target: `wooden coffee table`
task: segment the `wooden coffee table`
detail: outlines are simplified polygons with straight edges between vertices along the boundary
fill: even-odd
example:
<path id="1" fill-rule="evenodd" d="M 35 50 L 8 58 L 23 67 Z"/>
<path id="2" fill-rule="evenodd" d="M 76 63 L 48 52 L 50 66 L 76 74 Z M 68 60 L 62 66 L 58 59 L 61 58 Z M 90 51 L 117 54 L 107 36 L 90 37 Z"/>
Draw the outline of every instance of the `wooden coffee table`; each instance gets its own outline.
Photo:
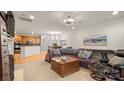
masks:
<path id="1" fill-rule="evenodd" d="M 74 58 L 69 57 L 67 60 L 62 60 L 61 57 L 54 57 L 56 58 L 52 58 L 51 65 L 51 69 L 55 71 L 58 75 L 60 75 L 62 78 L 75 72 L 79 71 L 79 60 Z"/>

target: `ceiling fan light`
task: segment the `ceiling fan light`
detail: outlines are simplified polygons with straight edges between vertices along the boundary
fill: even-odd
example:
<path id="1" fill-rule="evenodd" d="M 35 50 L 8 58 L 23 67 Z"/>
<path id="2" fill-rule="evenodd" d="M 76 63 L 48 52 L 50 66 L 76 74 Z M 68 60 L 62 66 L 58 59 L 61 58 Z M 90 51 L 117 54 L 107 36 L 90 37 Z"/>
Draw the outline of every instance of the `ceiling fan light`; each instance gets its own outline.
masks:
<path id="1" fill-rule="evenodd" d="M 72 28 L 73 29 L 75 29 L 74 25 Z"/>
<path id="2" fill-rule="evenodd" d="M 65 18 L 64 22 L 65 24 L 67 20 Z"/>
<path id="3" fill-rule="evenodd" d="M 67 21 L 72 22 L 74 22 L 74 19 L 69 18 L 68 20 L 67 18 Z"/>
<path id="4" fill-rule="evenodd" d="M 69 19 L 65 19 L 64 22 L 66 25 L 74 25 L 75 20 L 71 18 L 67 18 Z"/>

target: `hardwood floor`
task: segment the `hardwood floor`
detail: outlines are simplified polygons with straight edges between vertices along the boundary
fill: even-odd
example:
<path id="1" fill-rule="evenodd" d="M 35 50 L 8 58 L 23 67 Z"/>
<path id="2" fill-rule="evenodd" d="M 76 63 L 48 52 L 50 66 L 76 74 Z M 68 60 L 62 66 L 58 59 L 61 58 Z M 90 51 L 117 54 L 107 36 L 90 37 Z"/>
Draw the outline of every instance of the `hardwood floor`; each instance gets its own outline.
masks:
<path id="1" fill-rule="evenodd" d="M 14 57 L 15 61 L 13 62 L 16 64 L 22 64 L 26 63 L 33 62 L 43 61 L 45 58 L 46 52 L 36 55 L 28 57 L 22 58 L 20 54 L 15 54 Z"/>

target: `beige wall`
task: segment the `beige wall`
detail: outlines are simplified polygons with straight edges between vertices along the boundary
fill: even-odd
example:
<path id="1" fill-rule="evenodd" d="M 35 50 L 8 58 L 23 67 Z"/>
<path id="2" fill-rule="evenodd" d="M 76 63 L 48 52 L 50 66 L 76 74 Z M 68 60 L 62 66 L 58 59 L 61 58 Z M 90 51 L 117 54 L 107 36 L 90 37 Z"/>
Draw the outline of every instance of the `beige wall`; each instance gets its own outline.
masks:
<path id="1" fill-rule="evenodd" d="M 75 37 L 75 39 L 72 39 L 71 44 L 74 48 L 83 48 L 81 47 L 88 48 L 103 49 L 124 49 L 124 18 L 119 19 L 111 20 L 110 20 L 106 22 L 101 23 L 94 25 L 88 27 L 79 31 L 77 31 L 74 33 L 72 33 L 72 37 Z M 100 35 L 103 34 L 107 34 L 107 39 L 108 41 L 107 46 L 84 46 L 83 43 L 83 38 L 89 36 L 96 35 Z"/>

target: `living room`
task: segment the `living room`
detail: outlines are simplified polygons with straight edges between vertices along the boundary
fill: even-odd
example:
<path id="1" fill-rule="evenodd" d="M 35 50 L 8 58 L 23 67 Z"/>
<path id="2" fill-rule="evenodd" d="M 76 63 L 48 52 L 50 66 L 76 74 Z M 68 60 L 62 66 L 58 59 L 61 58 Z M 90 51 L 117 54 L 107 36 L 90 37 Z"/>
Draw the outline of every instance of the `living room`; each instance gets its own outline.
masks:
<path id="1" fill-rule="evenodd" d="M 80 93 L 84 92 L 89 93 L 106 93 L 110 92 L 115 93 L 123 93 L 124 69 L 124 46 L 123 42 L 124 38 L 123 34 L 124 34 L 124 0 L 29 0 L 1 0 L 0 3 L 0 42 L 0 92 L 3 93 L 26 93 L 24 92 L 33 93 L 43 93 L 41 92 L 50 93 Z"/>
<path id="2" fill-rule="evenodd" d="M 14 22 L 15 25 L 10 25 L 10 27 L 14 27 L 15 30 L 6 33 L 13 33 L 12 38 L 14 38 L 13 44 L 14 47 L 9 50 L 14 51 L 9 55 L 14 57 L 14 69 L 13 66 L 8 67 L 11 72 L 10 76 L 3 78 L 3 80 L 28 81 L 59 81 L 97 81 L 111 81 L 124 80 L 124 71 L 123 67 L 124 63 L 123 55 L 124 55 L 123 51 L 124 47 L 123 41 L 123 37 L 124 31 L 123 32 L 124 16 L 124 11 L 13 11 L 8 13 L 13 16 L 14 21 L 10 21 L 8 16 L 8 24 L 12 24 Z M 4 14 L 6 14 L 6 12 L 1 12 L 1 18 L 4 18 Z M 12 76 L 11 79 L 8 77 Z M 5 73 L 8 73 L 9 71 Z"/>
<path id="3" fill-rule="evenodd" d="M 124 45 L 121 43 L 123 39 L 123 20 L 124 13 L 121 11 L 107 11 L 109 12 L 102 11 L 92 12 L 88 11 L 82 12 L 84 11 L 74 12 L 69 11 L 63 12 L 52 12 L 47 11 L 43 12 L 15 12 L 14 11 L 17 24 L 21 24 L 21 21 L 24 25 L 21 26 L 17 25 L 16 29 L 16 34 L 20 35 L 21 34 L 25 34 L 32 35 L 32 29 L 34 29 L 33 31 L 33 35 L 40 35 L 41 37 L 41 54 L 34 57 L 30 56 L 29 61 L 29 62 L 33 62 L 33 63 L 26 64 L 28 66 L 30 64 L 30 65 L 35 65 L 33 64 L 40 65 L 35 63 L 34 62 L 48 61 L 48 62 L 52 60 L 52 58 L 57 57 L 52 55 L 51 59 L 49 57 L 51 53 L 52 52 L 48 53 L 48 52 L 50 48 L 54 48 L 58 51 L 60 48 L 60 51 L 70 53 L 69 55 L 72 55 L 75 50 L 72 49 L 83 49 L 92 51 L 92 55 L 96 57 L 101 61 L 103 60 L 103 63 L 108 64 L 110 60 L 114 60 L 114 52 L 121 49 L 121 51 L 124 47 Z M 117 76 L 118 76 L 117 71 L 121 77 L 116 78 L 116 74 L 115 76 L 108 75 L 110 76 L 104 78 L 104 74 L 102 78 L 103 79 L 99 79 L 100 75 L 97 76 L 99 77 L 94 76 L 96 77 L 91 76 L 91 71 L 88 70 L 84 68 L 86 66 L 81 66 L 85 64 L 83 63 L 79 63 L 83 72 L 75 73 L 66 77 L 62 75 L 62 79 L 60 74 L 60 76 L 56 76 L 52 75 L 48 77 L 52 77 L 49 79 L 44 74 L 44 78 L 38 79 L 41 80 L 105 80 L 123 80 L 123 71 L 119 69 L 118 71 L 116 70 L 110 73 L 112 74 L 116 72 Z M 29 15 L 27 16 L 33 15 L 34 18 L 31 24 L 30 24 L 32 28 L 28 28 L 26 29 L 24 28 L 30 25 L 28 24 L 27 24 L 25 20 L 18 21 L 20 20 L 16 16 L 22 17 L 26 17 L 27 15 Z M 41 76 L 32 75 L 37 77 L 31 78 L 26 78 L 26 77 L 30 77 L 25 75 L 25 79 L 23 75 L 22 74 L 24 80 L 32 80 L 36 80 Z M 100 39 L 100 41 L 102 37 L 103 41 L 95 43 L 93 42 L 87 42 L 87 40 L 91 39 L 93 40 Z M 77 78 L 77 77 L 79 73 L 83 73 L 87 73 L 85 78 Z M 30 71 L 26 68 L 23 68 L 24 64 L 22 64 L 21 69 L 16 71 L 20 71 L 24 75 L 23 70 L 27 70 L 27 72 Z M 65 54 L 62 58 L 66 59 L 66 58 Z M 85 65 L 89 66 L 88 61 Z M 28 63 L 27 60 L 23 63 Z M 56 71 L 55 71 L 55 73 L 61 73 Z M 83 74 L 79 77 L 85 76 Z M 78 55 L 76 56 L 79 56 L 79 52 L 78 50 Z M 53 73 L 49 72 L 47 73 L 51 74 Z M 117 38 L 112 38 L 114 37 L 119 37 Z M 35 70 L 33 70 L 36 75 Z M 40 72 L 36 74 L 39 75 Z M 95 17 L 96 18 L 98 19 L 96 21 Z M 47 62 L 44 64 L 47 65 Z M 37 28 L 36 26 L 35 24 L 37 24 Z M 94 61 L 94 59 L 90 62 Z M 49 70 L 51 70 L 50 68 L 49 66 Z M 44 57 L 40 57 L 40 56 L 42 56 Z M 75 75 L 75 77 L 72 76 Z M 67 20 L 72 20 L 70 21 Z M 34 60 L 37 59 L 36 61 Z M 120 60 L 119 58 L 118 61 Z M 97 62 L 92 62 L 95 63 Z M 42 71 L 45 72 L 47 71 Z M 18 65 L 17 68 L 18 69 Z"/>

